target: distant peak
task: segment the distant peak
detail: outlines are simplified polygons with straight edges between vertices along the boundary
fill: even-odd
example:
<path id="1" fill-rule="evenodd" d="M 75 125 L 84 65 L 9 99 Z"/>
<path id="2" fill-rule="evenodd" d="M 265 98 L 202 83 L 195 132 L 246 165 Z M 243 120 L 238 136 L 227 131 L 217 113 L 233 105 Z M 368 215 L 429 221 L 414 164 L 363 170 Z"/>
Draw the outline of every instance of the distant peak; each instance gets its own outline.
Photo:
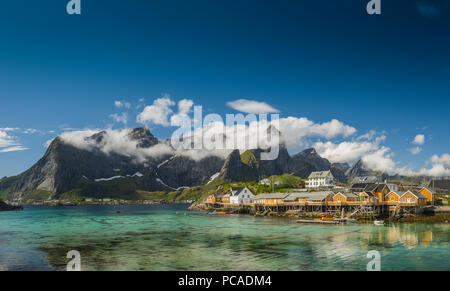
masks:
<path id="1" fill-rule="evenodd" d="M 301 152 L 303 155 L 317 155 L 317 153 L 315 149 L 313 148 L 309 148 L 304 150 Z"/>

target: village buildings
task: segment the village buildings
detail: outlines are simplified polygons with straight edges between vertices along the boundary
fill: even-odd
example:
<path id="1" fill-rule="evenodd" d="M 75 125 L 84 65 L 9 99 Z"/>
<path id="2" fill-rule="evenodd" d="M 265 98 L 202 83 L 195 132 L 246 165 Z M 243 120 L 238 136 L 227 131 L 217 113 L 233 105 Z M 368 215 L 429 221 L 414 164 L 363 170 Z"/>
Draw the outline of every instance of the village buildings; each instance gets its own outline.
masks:
<path id="1" fill-rule="evenodd" d="M 204 200 L 204 204 L 215 205 L 226 208 L 238 208 L 245 207 L 258 210 L 265 209 L 269 209 L 277 211 L 286 211 L 291 209 L 295 209 L 309 211 L 339 211 L 343 209 L 352 211 L 361 207 L 378 211 L 397 211 L 404 208 L 408 211 L 418 211 L 430 204 L 434 201 L 434 193 L 426 187 L 422 187 L 419 191 L 406 189 L 401 191 L 395 186 L 393 191 L 386 183 L 369 183 L 357 183 L 342 191 L 334 191 L 330 190 L 322 191 L 309 191 L 303 192 L 292 190 L 294 191 L 283 193 L 262 193 L 255 195 L 248 187 L 233 187 L 226 194 L 221 196 L 211 195 Z"/>
<path id="2" fill-rule="evenodd" d="M 306 182 L 306 187 L 309 188 L 331 187 L 335 186 L 334 185 L 334 178 L 330 170 L 327 171 L 316 171 L 311 173 L 308 178 Z"/>

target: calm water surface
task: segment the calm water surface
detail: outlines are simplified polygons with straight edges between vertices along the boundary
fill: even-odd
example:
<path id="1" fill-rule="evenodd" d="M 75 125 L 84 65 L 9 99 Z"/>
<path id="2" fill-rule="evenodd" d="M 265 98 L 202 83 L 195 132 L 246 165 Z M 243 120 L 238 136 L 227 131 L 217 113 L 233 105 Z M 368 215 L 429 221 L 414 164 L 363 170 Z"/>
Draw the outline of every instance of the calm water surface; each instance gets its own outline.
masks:
<path id="1" fill-rule="evenodd" d="M 288 219 L 255 217 L 243 215 L 210 216 L 204 213 L 188 211 L 185 205 L 138 205 L 132 206 L 87 206 L 63 208 L 37 207 L 27 207 L 22 212 L 0 212 L 0 270 L 64 270 L 67 263 L 66 255 L 69 250 L 78 250 L 81 254 L 82 270 L 365 270 L 368 262 L 366 255 L 369 250 L 378 250 L 381 254 L 381 270 L 450 270 L 450 226 L 440 224 L 402 224 L 380 227 L 372 225 L 303 225 Z"/>

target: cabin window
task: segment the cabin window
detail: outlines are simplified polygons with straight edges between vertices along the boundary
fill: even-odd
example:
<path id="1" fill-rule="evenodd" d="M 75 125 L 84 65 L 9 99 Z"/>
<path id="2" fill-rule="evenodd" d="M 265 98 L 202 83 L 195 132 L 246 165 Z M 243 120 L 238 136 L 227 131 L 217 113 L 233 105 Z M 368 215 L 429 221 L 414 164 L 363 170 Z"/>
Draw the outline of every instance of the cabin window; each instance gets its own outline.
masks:
<path id="1" fill-rule="evenodd" d="M 391 201 L 394 201 L 395 199 L 394 195 L 393 197 L 392 195 L 390 198 Z"/>
<path id="2" fill-rule="evenodd" d="M 405 202 L 406 202 L 406 198 L 403 198 L 402 201 Z"/>
<path id="3" fill-rule="evenodd" d="M 411 202 L 414 203 L 415 202 L 415 198 L 411 198 Z"/>
<path id="4" fill-rule="evenodd" d="M 341 200 L 340 196 L 339 198 L 338 196 L 337 201 L 340 202 Z"/>

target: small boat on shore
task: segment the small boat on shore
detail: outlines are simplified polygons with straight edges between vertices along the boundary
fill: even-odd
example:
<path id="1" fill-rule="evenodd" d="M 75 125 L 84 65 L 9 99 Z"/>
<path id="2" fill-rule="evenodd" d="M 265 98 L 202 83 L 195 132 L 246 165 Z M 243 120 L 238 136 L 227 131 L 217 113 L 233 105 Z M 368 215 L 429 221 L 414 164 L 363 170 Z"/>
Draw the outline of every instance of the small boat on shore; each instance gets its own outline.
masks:
<path id="1" fill-rule="evenodd" d="M 208 214 L 211 215 L 215 215 L 218 213 L 215 211 L 209 211 Z"/>
<path id="2" fill-rule="evenodd" d="M 376 220 L 375 219 L 374 224 L 378 226 L 383 226 L 384 225 L 384 221 L 382 220 Z"/>

